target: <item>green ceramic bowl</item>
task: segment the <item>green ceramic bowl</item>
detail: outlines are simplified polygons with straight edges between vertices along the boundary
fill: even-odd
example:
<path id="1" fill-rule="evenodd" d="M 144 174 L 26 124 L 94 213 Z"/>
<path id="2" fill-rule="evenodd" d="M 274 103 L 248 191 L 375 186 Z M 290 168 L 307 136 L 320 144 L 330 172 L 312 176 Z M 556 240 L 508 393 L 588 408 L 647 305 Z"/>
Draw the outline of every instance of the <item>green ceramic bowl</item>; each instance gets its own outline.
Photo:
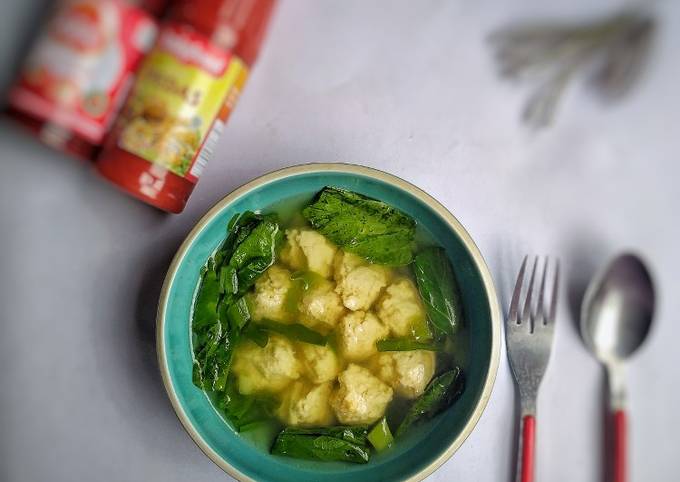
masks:
<path id="1" fill-rule="evenodd" d="M 201 219 L 182 244 L 168 272 L 160 300 L 157 324 L 157 346 L 160 368 L 167 393 L 183 426 L 203 452 L 229 474 L 240 480 L 291 482 L 311 481 L 340 482 L 421 480 L 443 464 L 460 446 L 472 431 L 489 399 L 499 362 L 500 340 L 500 309 L 490 273 L 478 249 L 461 224 L 438 202 L 416 187 L 396 177 L 369 168 L 339 164 L 311 164 L 288 168 L 261 177 L 236 190 L 222 200 Z M 466 321 L 469 327 L 470 347 L 469 365 L 466 375 L 466 388 L 461 398 L 447 411 L 413 430 L 388 451 L 374 455 L 367 465 L 305 461 L 270 455 L 265 448 L 237 434 L 212 406 L 207 396 L 191 383 L 192 357 L 190 345 L 190 313 L 201 267 L 225 237 L 225 228 L 233 214 L 247 210 L 260 210 L 292 197 L 311 196 L 327 185 L 346 188 L 384 201 L 413 217 L 448 253 L 461 287 Z"/>

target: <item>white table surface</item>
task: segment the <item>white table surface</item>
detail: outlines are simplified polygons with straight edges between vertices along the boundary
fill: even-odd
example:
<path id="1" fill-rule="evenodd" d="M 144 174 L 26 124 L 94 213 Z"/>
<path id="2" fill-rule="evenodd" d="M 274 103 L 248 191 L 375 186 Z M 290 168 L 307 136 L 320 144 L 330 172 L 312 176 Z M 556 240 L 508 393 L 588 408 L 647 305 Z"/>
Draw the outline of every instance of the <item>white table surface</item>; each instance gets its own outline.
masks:
<path id="1" fill-rule="evenodd" d="M 517 19 L 551 17 L 580 18 L 623 5 L 623 1 L 449 1 L 283 0 L 261 58 L 209 167 L 182 216 L 165 216 L 125 196 L 93 176 L 87 167 L 40 145 L 5 120 L 0 127 L 0 481 L 220 481 L 228 478 L 196 447 L 177 422 L 160 383 L 155 360 L 154 314 L 160 280 L 175 249 L 197 219 L 215 202 L 238 185 L 268 171 L 300 162 L 354 162 L 387 170 L 429 191 L 456 215 L 477 242 L 492 271 L 505 305 L 523 253 L 559 255 L 569 289 L 563 290 L 553 355 L 539 398 L 537 473 L 538 481 L 596 481 L 600 473 L 602 372 L 581 344 L 566 300 L 608 256 L 628 247 L 642 252 L 653 266 L 660 292 L 658 315 L 648 342 L 628 366 L 632 482 L 675 481 L 680 451 L 680 317 L 680 215 L 680 93 L 680 2 L 656 3 L 661 23 L 655 56 L 637 91 L 623 102 L 607 109 L 580 86 L 571 89 L 553 129 L 531 136 L 516 120 L 527 90 L 497 80 L 484 39 L 493 28 Z M 504 350 L 492 397 L 475 431 L 452 458 L 429 481 L 510 481 L 512 472 L 515 425 L 514 389 Z M 18 49 L 29 34 L 43 0 L 1 0 L 0 5 L 0 81 L 7 86 Z"/>

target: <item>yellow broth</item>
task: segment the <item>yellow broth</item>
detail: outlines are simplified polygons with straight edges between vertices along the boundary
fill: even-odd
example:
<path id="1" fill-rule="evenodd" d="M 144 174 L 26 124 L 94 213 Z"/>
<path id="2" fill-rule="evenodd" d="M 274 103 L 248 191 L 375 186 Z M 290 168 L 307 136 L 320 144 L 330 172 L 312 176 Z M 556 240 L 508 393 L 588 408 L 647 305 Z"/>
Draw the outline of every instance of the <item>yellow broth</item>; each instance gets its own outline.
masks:
<path id="1" fill-rule="evenodd" d="M 266 347 L 260 347 L 250 340 L 241 340 L 234 354 L 230 378 L 240 393 L 246 397 L 266 397 L 277 405 L 266 422 L 259 421 L 241 432 L 263 449 L 268 449 L 275 434 L 283 426 L 371 425 L 386 414 L 391 426 L 395 427 L 414 398 L 420 395 L 433 375 L 455 364 L 466 370 L 468 335 L 464 325 L 456 334 L 454 340 L 446 343 L 443 351 L 377 352 L 374 341 L 399 337 L 428 338 L 423 328 L 428 325 L 425 310 L 409 267 L 391 268 L 372 265 L 362 260 L 352 259 L 360 268 L 384 275 L 384 281 L 368 289 L 359 288 L 354 298 L 345 294 L 346 278 L 342 278 L 342 257 L 349 256 L 325 239 L 323 247 L 335 250 L 329 267 L 327 249 L 322 261 L 308 259 L 306 254 L 295 253 L 293 233 L 306 233 L 308 246 L 320 239 L 300 214 L 302 207 L 310 201 L 306 195 L 278 205 L 275 210 L 288 236 L 275 265 L 259 279 L 247 298 L 255 323 L 301 324 L 327 337 L 326 347 L 291 339 L 282 334 L 270 334 Z M 387 299 L 393 301 L 392 312 L 397 313 L 418 307 L 420 315 L 411 317 L 408 329 L 386 316 Z M 435 245 L 428 233 L 418 226 L 416 233 L 417 248 Z M 310 305 L 324 305 L 312 295 L 318 290 L 333 307 L 315 311 Z M 355 330 L 360 347 L 352 347 L 349 326 L 360 327 L 365 324 L 364 330 Z M 399 296 L 394 295 L 395 285 L 408 294 L 403 306 L 399 306 Z M 273 286 L 281 288 L 273 294 L 265 291 Z M 347 316 L 356 318 L 354 325 L 346 321 Z M 373 395 L 359 401 L 360 393 Z M 374 321 L 383 327 L 376 334 Z M 371 293 L 369 302 L 364 299 L 367 290 Z M 219 407 L 218 401 L 211 396 L 214 406 Z M 334 367 L 326 367 L 330 358 Z"/>

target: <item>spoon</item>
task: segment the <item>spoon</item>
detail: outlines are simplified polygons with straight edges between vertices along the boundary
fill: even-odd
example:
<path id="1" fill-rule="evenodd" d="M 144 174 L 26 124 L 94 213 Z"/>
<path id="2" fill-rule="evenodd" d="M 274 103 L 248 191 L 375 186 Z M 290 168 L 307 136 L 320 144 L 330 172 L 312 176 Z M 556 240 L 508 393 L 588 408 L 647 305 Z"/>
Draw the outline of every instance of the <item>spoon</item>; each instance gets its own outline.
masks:
<path id="1" fill-rule="evenodd" d="M 641 259 L 632 254 L 622 254 L 610 262 L 591 282 L 587 289 L 582 306 L 580 332 L 586 344 L 604 366 L 608 377 L 609 408 L 612 421 L 609 425 L 611 445 L 607 454 L 612 482 L 626 482 L 626 432 L 625 393 L 623 375 L 623 362 L 635 352 L 647 337 L 652 321 L 655 302 L 655 294 L 652 280 L 648 270 Z"/>

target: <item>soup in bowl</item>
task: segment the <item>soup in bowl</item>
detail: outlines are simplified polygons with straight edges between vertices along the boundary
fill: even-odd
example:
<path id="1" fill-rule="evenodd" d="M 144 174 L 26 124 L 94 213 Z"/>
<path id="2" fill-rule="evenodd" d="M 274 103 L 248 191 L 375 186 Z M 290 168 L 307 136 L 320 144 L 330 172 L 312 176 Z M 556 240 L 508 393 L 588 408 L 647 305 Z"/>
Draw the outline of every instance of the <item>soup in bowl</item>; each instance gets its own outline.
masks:
<path id="1" fill-rule="evenodd" d="M 451 214 L 424 192 L 397 178 L 371 169 L 345 165 L 308 165 L 285 169 L 253 181 L 228 196 L 204 216 L 181 247 L 168 273 L 159 308 L 158 331 L 159 362 L 168 394 L 183 425 L 202 450 L 223 469 L 241 480 L 335 480 L 420 479 L 433 471 L 452 454 L 470 433 L 488 400 L 498 364 L 500 314 L 489 272 L 473 241 Z"/>

